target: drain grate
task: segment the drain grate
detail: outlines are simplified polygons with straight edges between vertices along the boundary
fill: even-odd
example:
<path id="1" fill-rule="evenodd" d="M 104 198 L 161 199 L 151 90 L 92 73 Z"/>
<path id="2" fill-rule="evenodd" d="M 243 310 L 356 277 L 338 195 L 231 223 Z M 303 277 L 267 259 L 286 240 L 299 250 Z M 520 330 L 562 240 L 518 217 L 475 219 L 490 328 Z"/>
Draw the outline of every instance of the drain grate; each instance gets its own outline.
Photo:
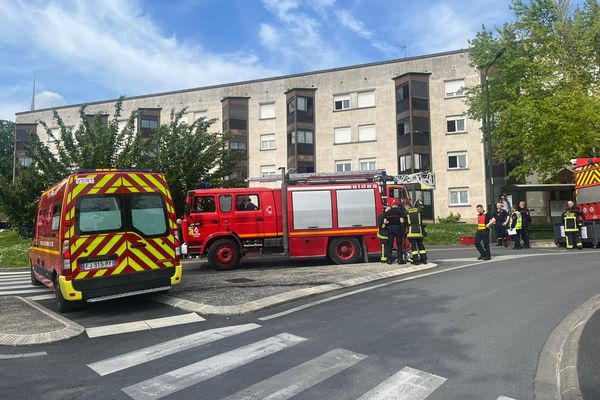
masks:
<path id="1" fill-rule="evenodd" d="M 246 278 L 233 278 L 232 279 L 228 279 L 224 280 L 227 282 L 234 283 L 247 283 L 254 282 L 257 280 Z"/>

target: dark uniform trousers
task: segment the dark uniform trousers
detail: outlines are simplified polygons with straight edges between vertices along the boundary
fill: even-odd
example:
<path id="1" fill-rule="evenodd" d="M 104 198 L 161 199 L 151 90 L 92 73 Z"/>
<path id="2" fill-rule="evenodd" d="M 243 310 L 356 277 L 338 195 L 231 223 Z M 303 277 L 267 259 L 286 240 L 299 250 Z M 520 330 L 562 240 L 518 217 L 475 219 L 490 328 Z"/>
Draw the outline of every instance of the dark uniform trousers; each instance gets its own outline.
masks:
<path id="1" fill-rule="evenodd" d="M 380 240 L 381 246 L 381 256 L 380 261 L 385 263 L 388 259 L 388 247 L 389 233 L 385 233 L 381 232 L 377 234 L 377 235 Z"/>
<path id="2" fill-rule="evenodd" d="M 425 248 L 423 242 L 423 238 L 422 237 L 418 238 L 409 238 L 410 243 L 411 247 L 411 253 L 409 261 L 412 262 L 420 262 L 426 264 L 427 262 L 427 257 Z"/>
<path id="3" fill-rule="evenodd" d="M 530 247 L 529 238 L 529 225 L 524 223 L 519 233 L 521 238 L 523 242 L 523 246 L 524 248 L 528 248 Z"/>
<path id="4" fill-rule="evenodd" d="M 387 262 L 392 263 L 394 259 L 393 258 L 394 240 L 397 244 L 398 260 L 404 256 L 404 238 L 406 235 L 404 227 L 399 225 L 388 225 L 388 233 L 387 256 Z"/>
<path id="5" fill-rule="evenodd" d="M 481 255 L 482 257 L 486 258 L 491 257 L 489 242 L 489 235 L 490 231 L 486 227 L 486 229 L 477 231 L 475 237 L 475 246 Z"/>

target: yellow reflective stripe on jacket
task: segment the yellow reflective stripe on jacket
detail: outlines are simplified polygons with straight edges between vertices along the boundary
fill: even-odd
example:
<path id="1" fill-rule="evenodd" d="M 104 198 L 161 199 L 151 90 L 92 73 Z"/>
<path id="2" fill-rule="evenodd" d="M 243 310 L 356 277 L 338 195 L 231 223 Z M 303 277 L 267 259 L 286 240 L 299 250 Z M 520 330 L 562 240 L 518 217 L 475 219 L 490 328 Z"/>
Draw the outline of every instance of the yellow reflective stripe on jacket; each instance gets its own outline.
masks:
<path id="1" fill-rule="evenodd" d="M 522 229 L 522 215 L 520 211 L 515 211 L 511 214 L 517 216 L 517 220 L 514 229 L 518 230 Z"/>

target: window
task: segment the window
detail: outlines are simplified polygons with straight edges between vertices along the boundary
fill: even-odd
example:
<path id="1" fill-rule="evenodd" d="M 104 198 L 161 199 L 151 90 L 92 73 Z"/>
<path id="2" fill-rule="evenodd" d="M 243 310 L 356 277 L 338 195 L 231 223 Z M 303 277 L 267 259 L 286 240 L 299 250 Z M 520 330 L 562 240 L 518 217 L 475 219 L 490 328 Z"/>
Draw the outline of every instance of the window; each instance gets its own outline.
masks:
<path id="1" fill-rule="evenodd" d="M 447 124 L 447 133 L 458 133 L 465 132 L 465 117 L 463 116 L 454 116 L 452 117 L 448 117 L 446 118 Z"/>
<path id="2" fill-rule="evenodd" d="M 215 201 L 213 195 L 209 196 L 199 196 L 194 198 L 192 202 L 192 206 L 191 213 L 207 213 L 216 211 L 215 206 Z"/>
<path id="3" fill-rule="evenodd" d="M 325 191 L 292 191 L 292 198 L 293 222 L 293 229 L 315 229 L 332 228 L 332 212 L 331 191 L 327 190 Z"/>
<path id="4" fill-rule="evenodd" d="M 275 134 L 263 134 L 265 135 L 260 135 L 260 149 L 263 150 L 271 150 L 276 148 L 276 143 Z"/>
<path id="5" fill-rule="evenodd" d="M 237 140 L 233 140 L 231 141 L 230 142 L 230 149 L 235 150 L 246 150 L 247 148 L 246 143 L 245 141 Z"/>
<path id="6" fill-rule="evenodd" d="M 372 171 L 376 170 L 376 159 L 374 158 L 364 158 L 366 159 L 361 159 L 359 160 L 360 170 L 363 171 Z"/>
<path id="7" fill-rule="evenodd" d="M 256 211 L 260 209 L 259 198 L 257 194 L 247 194 L 243 195 L 236 195 L 236 211 Z"/>
<path id="8" fill-rule="evenodd" d="M 26 167 L 31 166 L 33 161 L 31 157 L 17 157 L 17 160 L 19 164 Z"/>
<path id="9" fill-rule="evenodd" d="M 308 107 L 307 104 L 308 102 L 306 97 L 299 97 L 301 96 L 297 97 L 297 109 L 300 111 L 308 111 Z"/>
<path id="10" fill-rule="evenodd" d="M 463 96 L 464 82 L 464 78 L 459 80 L 444 81 L 445 89 L 445 97 L 447 98 L 458 97 Z"/>
<path id="11" fill-rule="evenodd" d="M 163 198 L 159 195 L 155 194 L 132 195 L 130 203 L 132 228 L 146 236 L 152 236 L 165 235 L 168 228 Z"/>
<path id="12" fill-rule="evenodd" d="M 142 129 L 145 129 L 154 130 L 158 128 L 158 117 L 149 115 L 142 115 L 140 118 L 140 125 Z"/>
<path id="13" fill-rule="evenodd" d="M 351 128 L 349 127 L 341 127 L 339 128 L 334 128 L 334 144 L 347 143 L 351 142 Z"/>
<path id="14" fill-rule="evenodd" d="M 361 189 L 359 190 L 336 190 L 338 217 L 338 225 L 340 228 L 363 227 L 370 227 L 375 226 L 377 218 L 375 211 L 375 189 Z"/>
<path id="15" fill-rule="evenodd" d="M 194 121 L 196 121 L 200 119 L 201 118 L 206 118 L 207 116 L 207 111 L 198 111 L 193 113 Z"/>
<path id="16" fill-rule="evenodd" d="M 183 113 L 181 116 L 180 121 L 185 123 L 188 124 L 189 122 L 189 117 L 190 113 Z"/>
<path id="17" fill-rule="evenodd" d="M 261 177 L 265 177 L 274 176 L 277 174 L 277 170 L 275 165 L 263 165 L 262 167 L 261 165 L 260 171 Z"/>
<path id="18" fill-rule="evenodd" d="M 449 188 L 450 206 L 465 205 L 469 205 L 469 192 L 468 188 Z"/>
<path id="19" fill-rule="evenodd" d="M 230 212 L 232 209 L 232 196 L 230 195 L 221 195 L 219 198 L 219 204 L 221 212 Z"/>
<path id="20" fill-rule="evenodd" d="M 297 139 L 298 143 L 310 144 L 314 144 L 313 132 L 308 130 L 298 130 L 297 133 Z"/>
<path id="21" fill-rule="evenodd" d="M 236 130 L 247 130 L 247 125 L 248 115 L 247 104 L 241 104 L 229 103 L 229 128 Z"/>
<path id="22" fill-rule="evenodd" d="M 338 96 L 334 96 L 334 110 L 343 110 L 350 109 L 350 96 L 348 95 L 340 95 Z"/>
<path id="23" fill-rule="evenodd" d="M 414 156 L 414 167 L 415 171 L 426 171 L 431 169 L 430 162 L 430 155 L 428 154 L 423 154 L 415 153 Z"/>
<path id="24" fill-rule="evenodd" d="M 125 129 L 128 123 L 127 119 L 122 121 L 118 121 L 118 128 L 117 128 L 119 133 L 123 132 Z"/>
<path id="25" fill-rule="evenodd" d="M 117 196 L 104 196 L 97 196 L 83 197 L 79 199 L 77 207 L 78 216 L 77 220 L 78 226 L 78 230 L 82 233 L 93 233 L 113 231 L 121 229 L 123 224 L 121 206 Z"/>
<path id="26" fill-rule="evenodd" d="M 369 91 L 367 92 L 359 92 L 357 96 L 357 107 L 360 108 L 371 107 L 375 106 L 375 100 L 374 91 Z"/>
<path id="27" fill-rule="evenodd" d="M 56 203 L 53 208 L 52 219 L 51 230 L 54 231 L 58 231 L 59 229 L 60 223 L 61 207 L 61 203 Z"/>
<path id="28" fill-rule="evenodd" d="M 351 171 L 351 160 L 338 160 L 340 161 L 335 161 L 335 168 L 336 172 L 344 172 Z"/>
<path id="29" fill-rule="evenodd" d="M 400 156 L 400 172 L 403 172 L 412 170 L 412 154 L 408 153 L 410 154 L 405 154 Z"/>
<path id="30" fill-rule="evenodd" d="M 375 141 L 376 139 L 376 128 L 374 124 L 370 125 L 362 125 L 358 127 L 358 138 L 359 142 L 362 141 Z"/>
<path id="31" fill-rule="evenodd" d="M 260 109 L 260 119 L 274 119 L 275 117 L 275 103 L 272 103 L 268 104 L 261 104 L 259 105 Z"/>
<path id="32" fill-rule="evenodd" d="M 465 152 L 455 152 L 453 153 L 448 153 L 448 169 L 463 169 L 467 168 L 467 153 Z"/>

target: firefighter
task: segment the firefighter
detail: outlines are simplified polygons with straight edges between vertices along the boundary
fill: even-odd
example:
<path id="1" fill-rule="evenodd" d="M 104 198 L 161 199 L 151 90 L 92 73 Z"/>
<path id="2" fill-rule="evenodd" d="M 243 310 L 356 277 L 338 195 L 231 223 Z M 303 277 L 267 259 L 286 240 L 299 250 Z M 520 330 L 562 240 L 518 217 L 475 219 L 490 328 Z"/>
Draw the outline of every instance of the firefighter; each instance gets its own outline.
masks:
<path id="1" fill-rule="evenodd" d="M 386 206 L 384 210 L 378 215 L 377 222 L 378 229 L 377 236 L 380 240 L 381 244 L 381 256 L 380 260 L 382 263 L 386 263 L 388 259 L 388 221 L 386 217 L 386 213 L 390 210 L 390 206 Z"/>
<path id="2" fill-rule="evenodd" d="M 385 214 L 388 221 L 388 244 L 387 263 L 392 265 L 393 259 L 394 242 L 396 241 L 397 245 L 398 261 L 399 264 L 405 264 L 404 251 L 405 225 L 406 212 L 403 207 L 401 209 L 398 203 L 393 203 L 390 210 Z"/>
<path id="3" fill-rule="evenodd" d="M 511 216 L 510 229 L 516 232 L 515 234 L 511 235 L 511 237 L 514 243 L 513 249 L 516 250 L 521 249 L 521 239 L 523 224 L 523 217 L 521 212 L 514 206 L 511 209 Z"/>
<path id="4" fill-rule="evenodd" d="M 532 221 L 530 211 L 526 206 L 526 201 L 520 201 L 519 206 L 519 210 L 522 216 L 522 222 L 521 237 L 523 241 L 523 248 L 527 249 L 530 247 L 529 238 L 529 227 Z"/>
<path id="5" fill-rule="evenodd" d="M 585 218 L 579 207 L 575 205 L 573 201 L 568 201 L 568 207 L 562 216 L 567 249 L 573 249 L 575 244 L 577 248 L 581 250 L 583 246 L 582 242 L 580 229 L 583 225 Z"/>
<path id="6" fill-rule="evenodd" d="M 481 255 L 476 259 L 481 260 L 490 260 L 491 258 L 490 246 L 489 245 L 490 226 L 495 223 L 495 218 L 485 212 L 483 206 L 480 204 L 476 206 L 477 214 L 477 232 L 475 236 L 475 246 Z"/>
<path id="7" fill-rule="evenodd" d="M 427 256 L 423 241 L 425 234 L 425 227 L 422 223 L 422 215 L 420 209 L 416 207 L 410 207 L 407 212 L 407 236 L 410 241 L 411 251 L 408 260 L 413 264 L 418 264 L 420 263 L 427 264 Z"/>
<path id="8" fill-rule="evenodd" d="M 496 209 L 493 215 L 495 222 L 495 229 L 497 240 L 497 246 L 502 246 L 507 247 L 508 238 L 507 229 L 508 216 L 508 211 L 504 209 L 503 203 L 496 203 Z"/>

